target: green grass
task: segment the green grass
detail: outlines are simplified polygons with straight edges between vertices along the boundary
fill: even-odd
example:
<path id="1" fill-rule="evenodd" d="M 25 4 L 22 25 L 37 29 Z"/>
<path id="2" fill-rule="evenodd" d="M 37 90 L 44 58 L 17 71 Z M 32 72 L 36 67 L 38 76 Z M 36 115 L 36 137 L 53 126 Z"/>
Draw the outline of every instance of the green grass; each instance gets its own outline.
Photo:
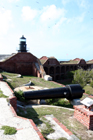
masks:
<path id="1" fill-rule="evenodd" d="M 17 132 L 16 128 L 8 126 L 2 126 L 2 128 L 0 129 L 4 130 L 4 134 L 7 135 L 12 135 L 16 133 Z"/>
<path id="2" fill-rule="evenodd" d="M 61 137 L 63 138 L 59 138 L 58 140 L 67 140 L 67 138 Z"/>
<path id="3" fill-rule="evenodd" d="M 17 87 L 27 83 L 31 80 L 32 84 L 32 85 L 44 87 L 45 89 L 45 87 L 48 88 L 53 88 L 62 87 L 62 86 L 57 84 L 50 81 L 45 81 L 44 79 L 32 76 L 23 76 L 20 78 L 15 77 L 18 75 L 16 74 L 9 73 L 3 72 L 1 73 L 4 78 L 11 88 L 13 89 Z M 6 80 L 8 79 L 11 79 L 11 81 Z"/>
<path id="4" fill-rule="evenodd" d="M 50 124 L 50 121 L 46 121 L 48 120 L 44 118 L 43 123 L 45 123 L 46 127 L 42 129 L 41 128 L 41 132 L 45 139 L 47 135 L 56 131 L 52 128 L 53 126 L 54 125 Z M 44 120 L 45 120 L 45 121 L 44 122 Z"/>
<path id="5" fill-rule="evenodd" d="M 24 117 L 31 119 L 33 119 L 34 122 L 38 125 L 39 125 L 39 123 L 43 122 L 39 119 L 42 117 L 46 115 L 50 115 L 53 114 L 56 118 L 61 119 L 62 118 L 66 120 L 68 116 L 69 117 L 72 116 L 74 112 L 74 111 L 75 110 L 71 111 L 67 109 L 61 108 L 46 107 L 45 107 L 42 107 L 38 108 L 28 108 L 26 109 L 27 113 L 26 115 L 23 110 L 24 109 L 20 109 L 17 114 Z M 38 118 L 38 123 L 36 123 L 36 121 Z M 67 113 L 67 117 L 66 115 Z"/>
<path id="6" fill-rule="evenodd" d="M 93 95 L 93 88 L 89 85 L 87 85 L 83 88 L 85 89 L 85 93 L 90 94 L 88 95 Z"/>
<path id="7" fill-rule="evenodd" d="M 4 95 L 2 91 L 0 89 L 0 98 L 7 98 L 9 96 Z"/>
<path id="8" fill-rule="evenodd" d="M 16 77 L 18 74 L 6 72 L 1 72 L 1 73 L 4 79 L 5 77 L 5 79 L 8 78 Z"/>

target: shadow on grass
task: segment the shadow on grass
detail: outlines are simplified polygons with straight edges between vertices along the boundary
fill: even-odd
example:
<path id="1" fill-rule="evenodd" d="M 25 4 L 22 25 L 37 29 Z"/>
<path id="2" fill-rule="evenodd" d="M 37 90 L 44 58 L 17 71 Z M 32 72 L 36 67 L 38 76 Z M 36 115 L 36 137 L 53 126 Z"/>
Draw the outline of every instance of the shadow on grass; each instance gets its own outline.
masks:
<path id="1" fill-rule="evenodd" d="M 14 88 L 11 83 L 5 80 L 5 82 L 9 85 L 12 90 L 14 90 Z"/>
<path id="2" fill-rule="evenodd" d="M 3 75 L 2 74 L 3 79 L 7 79 L 7 77 Z"/>
<path id="3" fill-rule="evenodd" d="M 39 115 L 37 113 L 33 108 L 24 110 L 23 108 L 19 108 L 18 106 L 17 111 L 17 115 L 23 117 L 30 119 L 32 119 L 36 125 L 42 124 L 43 122 L 39 119 Z"/>

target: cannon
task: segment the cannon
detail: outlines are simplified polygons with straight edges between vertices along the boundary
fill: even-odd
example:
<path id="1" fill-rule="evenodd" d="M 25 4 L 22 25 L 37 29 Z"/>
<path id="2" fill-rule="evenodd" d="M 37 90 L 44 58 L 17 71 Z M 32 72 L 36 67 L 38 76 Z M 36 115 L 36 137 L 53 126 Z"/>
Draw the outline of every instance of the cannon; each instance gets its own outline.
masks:
<path id="1" fill-rule="evenodd" d="M 23 94 L 24 98 L 27 100 L 41 99 L 45 99 L 58 98 L 65 98 L 69 100 L 71 100 L 81 98 L 84 92 L 84 91 L 80 85 L 78 84 L 70 84 L 72 85 L 67 85 L 64 87 L 57 88 L 47 89 L 32 91 L 25 91 Z"/>

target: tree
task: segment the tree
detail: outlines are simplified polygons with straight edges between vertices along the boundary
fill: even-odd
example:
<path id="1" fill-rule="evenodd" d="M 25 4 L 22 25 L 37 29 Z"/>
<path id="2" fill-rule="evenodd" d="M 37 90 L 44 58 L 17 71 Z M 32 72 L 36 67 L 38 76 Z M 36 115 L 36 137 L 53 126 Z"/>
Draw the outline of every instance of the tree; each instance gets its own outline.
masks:
<path id="1" fill-rule="evenodd" d="M 91 81 L 90 85 L 93 89 L 93 81 Z"/>
<path id="2" fill-rule="evenodd" d="M 86 71 L 82 69 L 77 69 L 79 70 L 76 70 L 74 75 L 72 83 L 77 84 L 79 84 L 83 87 L 87 84 L 90 79 L 90 71 Z"/>

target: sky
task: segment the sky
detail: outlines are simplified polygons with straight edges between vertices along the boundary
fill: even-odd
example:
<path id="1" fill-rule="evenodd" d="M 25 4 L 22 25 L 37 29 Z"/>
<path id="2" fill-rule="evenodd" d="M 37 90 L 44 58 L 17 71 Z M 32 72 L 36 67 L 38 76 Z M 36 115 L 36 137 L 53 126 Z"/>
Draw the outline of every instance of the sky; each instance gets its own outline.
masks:
<path id="1" fill-rule="evenodd" d="M 19 48 L 20 40 L 20 38 L 23 34 L 26 38 L 27 47 L 28 51 L 40 59 L 43 55 L 49 57 L 53 56 L 59 60 L 68 60 L 78 58 L 82 58 L 86 60 L 90 60 L 93 59 L 93 0 L 0 0 L 0 54 L 9 54 L 16 53 Z"/>

